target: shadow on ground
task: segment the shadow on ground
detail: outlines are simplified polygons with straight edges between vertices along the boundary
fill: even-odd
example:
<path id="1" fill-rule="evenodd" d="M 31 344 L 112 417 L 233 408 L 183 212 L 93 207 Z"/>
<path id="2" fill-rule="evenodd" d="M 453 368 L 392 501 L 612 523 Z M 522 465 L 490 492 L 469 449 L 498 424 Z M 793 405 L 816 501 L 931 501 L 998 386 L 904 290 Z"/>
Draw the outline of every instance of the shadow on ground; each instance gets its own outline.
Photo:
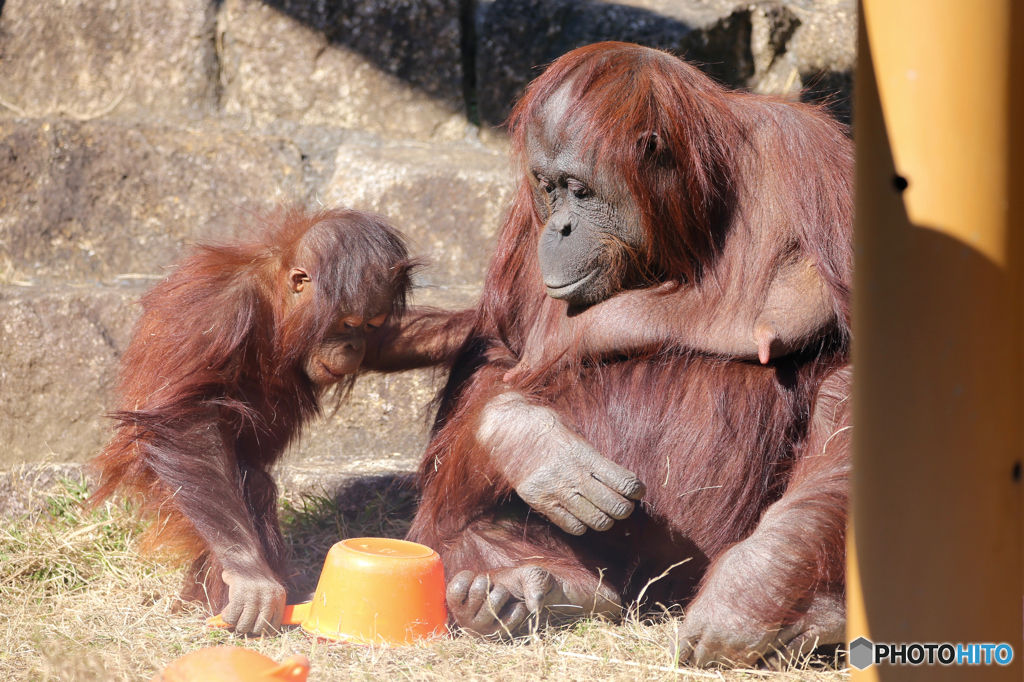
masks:
<path id="1" fill-rule="evenodd" d="M 304 494 L 295 499 L 285 499 L 281 506 L 281 524 L 283 533 L 291 554 L 292 586 L 296 593 L 309 593 L 315 590 L 326 556 L 332 545 L 343 539 L 362 537 L 404 538 L 410 526 L 417 507 L 418 497 L 412 474 L 392 474 L 379 476 L 356 478 L 333 490 L 327 490 L 320 494 Z"/>

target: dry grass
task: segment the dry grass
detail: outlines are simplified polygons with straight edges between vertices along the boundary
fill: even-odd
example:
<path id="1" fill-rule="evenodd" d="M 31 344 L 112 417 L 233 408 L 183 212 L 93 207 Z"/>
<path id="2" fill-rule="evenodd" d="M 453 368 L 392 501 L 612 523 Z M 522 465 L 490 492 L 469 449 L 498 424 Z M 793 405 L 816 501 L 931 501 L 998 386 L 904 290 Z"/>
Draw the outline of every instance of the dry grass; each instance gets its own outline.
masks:
<path id="1" fill-rule="evenodd" d="M 228 643 L 252 648 L 280 660 L 293 653 L 307 654 L 313 662 L 311 681 L 361 679 L 458 680 L 681 680 L 700 679 L 834 682 L 847 679 L 846 673 L 804 665 L 777 674 L 761 671 L 675 671 L 667 642 L 672 620 L 630 618 L 620 624 L 588 620 L 567 628 L 547 630 L 516 644 L 483 642 L 466 637 L 448 638 L 422 647 L 392 649 L 316 643 L 294 629 L 275 638 L 245 640 L 227 632 L 204 629 L 203 614 L 193 608 L 177 609 L 176 593 L 181 576 L 173 566 L 138 557 L 136 541 L 141 527 L 127 510 L 114 504 L 88 514 L 79 506 L 87 491 L 83 484 L 66 480 L 58 491 L 46 495 L 44 508 L 0 525 L 0 680 L 146 680 L 170 660 L 202 647 Z M 356 508 L 340 509 L 327 497 L 312 497 L 284 502 L 283 517 L 298 568 L 314 583 L 328 548 L 341 536 L 378 535 L 401 537 L 407 526 L 414 502 L 407 491 L 374 494 Z"/>

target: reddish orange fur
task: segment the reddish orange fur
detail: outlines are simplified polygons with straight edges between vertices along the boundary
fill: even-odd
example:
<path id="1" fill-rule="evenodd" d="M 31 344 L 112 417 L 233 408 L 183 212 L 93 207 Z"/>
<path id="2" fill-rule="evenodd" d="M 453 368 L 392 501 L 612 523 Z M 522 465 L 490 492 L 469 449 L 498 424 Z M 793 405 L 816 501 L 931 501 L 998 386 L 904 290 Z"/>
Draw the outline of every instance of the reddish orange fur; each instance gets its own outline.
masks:
<path id="1" fill-rule="evenodd" d="M 633 599 L 648 581 L 675 562 L 692 559 L 646 592 L 650 603 L 691 600 L 724 551 L 753 533 L 768 509 L 800 509 L 809 526 L 778 534 L 793 552 L 781 585 L 757 585 L 757 575 L 737 603 L 752 619 L 778 624 L 816 590 L 842 591 L 847 488 L 849 412 L 841 396 L 849 385 L 848 359 L 852 249 L 852 150 L 844 129 L 817 107 L 724 90 L 685 62 L 625 44 L 605 43 L 578 49 L 556 61 L 529 89 L 511 117 L 513 154 L 523 177 L 502 229 L 471 333 L 442 394 L 437 424 L 421 470 L 423 500 L 408 537 L 436 548 L 444 558 L 448 574 L 538 563 L 584 586 L 602 567 L 603 581 Z M 541 116 L 548 97 L 571 82 L 573 104 L 563 121 L 582 120 L 583 146 L 624 177 L 646 219 L 650 248 L 629 266 L 658 280 L 684 282 L 717 277 L 733 264 L 720 258 L 731 219 L 757 220 L 769 200 L 799 220 L 799 249 L 811 257 L 827 286 L 836 324 L 815 347 L 767 366 L 710 357 L 670 345 L 655 354 L 539 368 L 516 386 L 536 403 L 553 407 L 569 425 L 607 457 L 638 474 L 648 489 L 642 505 L 609 531 L 570 536 L 529 510 L 489 461 L 474 437 L 478 415 L 489 399 L 504 390 L 501 376 L 518 362 L 531 329 L 564 314 L 564 305 L 546 296 L 537 261 L 537 237 L 544 225 L 526 171 L 526 128 Z M 744 159 L 753 156 L 770 171 L 768 196 L 743 198 Z M 635 141 L 652 129 L 666 142 L 666 160 L 655 168 L 641 161 Z M 778 602 L 779 593 L 797 596 L 796 604 Z M 835 415 L 827 419 L 820 414 L 826 403 Z"/>
<path id="2" fill-rule="evenodd" d="M 141 297 L 142 313 L 120 367 L 115 432 L 110 442 L 91 464 L 100 477 L 94 504 L 121 490 L 137 503 L 141 514 L 153 519 L 144 545 L 174 551 L 193 564 L 183 597 L 208 601 L 215 610 L 223 607 L 227 595 L 216 560 L 210 554 L 208 536 L 223 529 L 198 528 L 196 519 L 211 514 L 233 527 L 254 529 L 263 556 L 282 583 L 285 579 L 285 550 L 276 518 L 276 487 L 268 472 L 307 421 L 321 411 L 322 393 L 302 372 L 302 360 L 323 338 L 331 324 L 342 314 L 366 315 L 364 308 L 371 292 L 394 290 L 393 319 L 402 316 L 413 263 L 409 260 L 400 234 L 377 216 L 344 210 L 307 211 L 281 207 L 251 216 L 251 239 L 223 245 L 201 244 L 166 278 Z M 328 235 L 302 247 L 314 254 L 310 270 L 314 295 L 290 307 L 285 276 L 310 228 L 326 223 L 332 224 Z M 340 399 L 351 385 L 352 377 L 337 390 Z"/>

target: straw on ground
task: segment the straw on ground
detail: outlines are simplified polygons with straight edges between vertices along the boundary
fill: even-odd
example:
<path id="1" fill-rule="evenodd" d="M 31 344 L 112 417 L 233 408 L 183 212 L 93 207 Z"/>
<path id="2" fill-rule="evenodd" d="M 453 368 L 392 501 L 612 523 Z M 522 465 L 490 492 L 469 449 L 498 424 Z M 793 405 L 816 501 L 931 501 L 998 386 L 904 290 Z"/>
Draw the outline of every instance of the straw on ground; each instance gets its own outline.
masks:
<path id="1" fill-rule="evenodd" d="M 245 640 L 225 631 L 204 629 L 204 613 L 175 599 L 181 575 L 172 562 L 139 557 L 136 540 L 142 527 L 125 507 L 109 504 L 94 512 L 82 511 L 81 502 L 87 495 L 84 483 L 65 480 L 61 489 L 46 496 L 39 510 L 0 524 L 0 680 L 146 680 L 169 661 L 202 647 L 228 643 L 252 648 L 279 660 L 298 652 L 312 659 L 311 680 L 562 680 L 753 680 L 836 682 L 848 677 L 841 671 L 799 665 L 784 672 L 678 670 L 668 641 L 675 625 L 672 618 L 630 615 L 623 623 L 586 620 L 565 628 L 542 629 L 533 636 L 511 644 L 455 637 L 412 648 L 362 647 L 317 643 L 295 629 L 274 638 Z M 341 510 L 331 498 L 314 496 L 283 501 L 281 510 L 285 532 L 293 547 L 294 565 L 312 589 L 327 549 L 340 538 L 368 535 L 402 537 L 415 503 L 410 490 L 396 490 L 378 494 L 354 509 Z"/>

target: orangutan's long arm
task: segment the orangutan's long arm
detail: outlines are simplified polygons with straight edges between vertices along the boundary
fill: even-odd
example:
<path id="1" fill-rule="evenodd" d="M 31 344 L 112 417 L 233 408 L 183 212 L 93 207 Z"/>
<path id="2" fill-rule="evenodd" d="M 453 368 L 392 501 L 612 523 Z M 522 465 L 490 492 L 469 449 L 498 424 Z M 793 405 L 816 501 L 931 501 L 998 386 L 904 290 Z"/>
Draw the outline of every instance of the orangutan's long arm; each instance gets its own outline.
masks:
<path id="1" fill-rule="evenodd" d="M 383 333 L 379 342 L 370 345 L 362 364 L 367 369 L 383 372 L 393 372 L 445 364 L 451 361 L 465 340 L 474 323 L 474 310 L 446 311 L 433 308 L 421 307 L 409 309 L 399 322 Z"/>
<path id="2" fill-rule="evenodd" d="M 270 634 L 276 632 L 283 616 L 286 594 L 281 578 L 268 563 L 257 525 L 259 515 L 276 514 L 262 507 L 257 500 L 277 497 L 270 475 L 252 467 L 239 467 L 231 444 L 223 433 L 221 416 L 212 408 L 169 411 L 177 417 L 174 421 L 164 420 L 137 445 L 147 467 L 160 482 L 160 492 L 152 494 L 166 496 L 168 513 L 175 509 L 185 518 L 214 560 L 210 565 L 221 569 L 220 577 L 228 587 L 228 601 L 220 616 L 240 634 Z M 142 428 L 148 421 L 138 422 L 140 413 L 119 412 L 123 428 Z M 147 415 L 161 414 L 157 409 Z M 261 494 L 253 499 L 253 490 Z"/>
<path id="3" fill-rule="evenodd" d="M 648 289 L 623 291 L 596 305 L 561 317 L 555 325 L 536 324 L 528 339 L 520 363 L 505 376 L 506 381 L 514 382 L 517 377 L 547 366 L 566 356 L 605 357 L 668 348 L 689 349 L 708 354 L 737 359 L 758 360 L 763 363 L 799 350 L 824 336 L 837 322 L 827 289 L 815 266 L 806 257 L 788 259 L 773 272 L 741 282 L 743 272 L 736 273 L 733 281 L 706 282 L 699 286 L 666 284 Z"/>
<path id="4" fill-rule="evenodd" d="M 756 359 L 763 363 L 799 350 L 822 337 L 836 322 L 826 287 L 813 264 L 802 257 L 783 264 L 769 281 L 759 286 L 731 287 L 724 293 L 715 292 L 713 284 L 700 287 L 686 286 L 673 290 L 664 287 L 623 292 L 581 313 L 574 322 L 580 331 L 583 352 L 605 355 L 662 346 L 686 348 L 731 358 Z"/>

